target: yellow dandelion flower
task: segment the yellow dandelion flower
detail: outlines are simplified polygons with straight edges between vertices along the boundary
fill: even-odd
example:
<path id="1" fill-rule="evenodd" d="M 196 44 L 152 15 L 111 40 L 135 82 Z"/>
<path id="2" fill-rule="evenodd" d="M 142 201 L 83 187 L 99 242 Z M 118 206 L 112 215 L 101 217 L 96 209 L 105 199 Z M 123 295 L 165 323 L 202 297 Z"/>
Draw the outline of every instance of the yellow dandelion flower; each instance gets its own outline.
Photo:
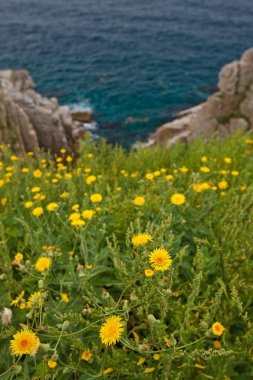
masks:
<path id="1" fill-rule="evenodd" d="M 219 189 L 224 190 L 228 188 L 228 182 L 224 180 L 222 182 L 221 180 L 218 184 Z"/>
<path id="2" fill-rule="evenodd" d="M 96 181 L 96 176 L 92 175 L 90 176 L 88 176 L 86 180 L 86 184 L 90 185 L 91 184 Z"/>
<path id="3" fill-rule="evenodd" d="M 201 159 L 202 162 L 207 162 L 208 160 L 209 159 L 205 156 L 202 156 Z"/>
<path id="4" fill-rule="evenodd" d="M 61 300 L 66 303 L 67 303 L 71 300 L 70 299 L 67 293 L 61 293 Z"/>
<path id="5" fill-rule="evenodd" d="M 1 205 L 4 206 L 5 206 L 7 202 L 7 198 L 2 198 L 1 201 Z"/>
<path id="6" fill-rule="evenodd" d="M 92 357 L 92 354 L 90 350 L 88 349 L 86 349 L 82 352 L 81 359 L 85 361 L 90 361 Z"/>
<path id="7" fill-rule="evenodd" d="M 23 259 L 23 254 L 21 253 L 17 253 L 15 256 L 15 260 L 20 261 Z"/>
<path id="8" fill-rule="evenodd" d="M 35 266 L 36 270 L 40 272 L 44 272 L 45 270 L 49 269 L 52 263 L 52 260 L 50 258 L 46 257 L 41 257 L 36 261 Z"/>
<path id="9" fill-rule="evenodd" d="M 23 167 L 25 168 L 22 168 L 21 172 L 22 170 L 22 173 L 28 173 L 29 172 L 29 168 Z"/>
<path id="10" fill-rule="evenodd" d="M 224 326 L 219 322 L 215 322 L 212 326 L 211 331 L 212 329 L 213 334 L 217 336 L 221 336 L 225 330 Z"/>
<path id="11" fill-rule="evenodd" d="M 94 193 L 96 194 L 92 194 L 90 197 L 91 202 L 94 203 L 100 203 L 102 200 L 102 195 L 98 193 Z"/>
<path id="12" fill-rule="evenodd" d="M 41 178 L 42 177 L 42 173 L 41 170 L 38 169 L 33 172 L 33 176 L 36 178 Z"/>
<path id="13" fill-rule="evenodd" d="M 131 240 L 132 244 L 136 247 L 141 246 L 146 244 L 152 240 L 152 236 L 149 234 L 144 233 L 140 233 L 138 234 L 133 236 Z"/>
<path id="14" fill-rule="evenodd" d="M 225 163 L 230 164 L 231 164 L 232 160 L 230 157 L 225 157 L 224 160 Z"/>
<path id="15" fill-rule="evenodd" d="M 166 250 L 163 248 L 157 248 L 159 249 L 155 249 L 149 256 L 149 260 L 152 267 L 156 270 L 160 271 L 164 271 L 168 269 L 171 265 L 172 264 L 172 260 L 170 255 L 167 250 Z"/>
<path id="16" fill-rule="evenodd" d="M 238 176 L 239 175 L 239 171 L 236 170 L 232 170 L 231 173 L 232 176 Z"/>
<path id="17" fill-rule="evenodd" d="M 173 175 L 169 174 L 167 176 L 166 174 L 166 179 L 171 181 L 172 180 L 174 179 Z"/>
<path id="18" fill-rule="evenodd" d="M 32 212 L 33 215 L 38 217 L 42 215 L 44 212 L 43 208 L 41 207 L 36 207 Z"/>
<path id="19" fill-rule="evenodd" d="M 46 209 L 50 212 L 56 211 L 58 209 L 59 205 L 57 203 L 53 202 L 51 203 L 49 203 L 46 208 L 48 208 Z"/>
<path id="20" fill-rule="evenodd" d="M 22 299 L 25 293 L 23 290 L 13 301 L 12 299 L 11 305 L 18 306 Z"/>
<path id="21" fill-rule="evenodd" d="M 31 192 L 34 193 L 39 193 L 41 189 L 39 188 L 41 187 L 36 186 L 34 187 L 32 187 Z"/>
<path id="22" fill-rule="evenodd" d="M 70 194 L 68 192 L 64 192 L 59 196 L 62 198 L 67 198 Z"/>
<path id="23" fill-rule="evenodd" d="M 145 200 L 144 197 L 139 196 L 135 198 L 134 201 L 133 201 L 136 206 L 143 206 L 145 204 Z"/>
<path id="24" fill-rule="evenodd" d="M 13 336 L 13 340 L 10 341 L 10 350 L 12 355 L 16 356 L 20 356 L 25 354 L 30 355 L 35 355 L 39 347 L 40 341 L 38 337 L 30 330 L 24 330 L 18 332 Z"/>
<path id="25" fill-rule="evenodd" d="M 57 362 L 52 360 L 49 360 L 47 363 L 49 368 L 52 369 L 56 368 L 57 364 Z"/>
<path id="26" fill-rule="evenodd" d="M 188 172 L 189 169 L 186 167 L 184 166 L 179 169 L 182 173 L 184 173 Z"/>
<path id="27" fill-rule="evenodd" d="M 31 201 L 27 201 L 27 203 L 26 201 L 24 205 L 25 207 L 26 208 L 31 208 L 33 206 L 33 202 Z"/>
<path id="28" fill-rule="evenodd" d="M 160 360 L 161 356 L 157 353 L 156 352 L 153 356 L 153 359 L 157 361 Z"/>
<path id="29" fill-rule="evenodd" d="M 102 343 L 108 346 L 111 345 L 116 344 L 120 339 L 121 334 L 124 330 L 123 323 L 120 317 L 118 316 L 112 316 L 106 319 L 106 320 L 100 329 L 100 336 Z"/>
<path id="30" fill-rule="evenodd" d="M 73 220 L 71 223 L 72 226 L 77 227 L 81 227 L 85 226 L 86 223 L 84 223 L 86 222 L 80 219 L 76 220 Z"/>
<path id="31" fill-rule="evenodd" d="M 0 189 L 4 184 L 4 180 L 0 179 Z"/>
<path id="32" fill-rule="evenodd" d="M 209 173 L 210 172 L 210 168 L 209 168 L 206 166 L 202 166 L 201 168 L 200 166 L 200 171 L 204 173 Z"/>
<path id="33" fill-rule="evenodd" d="M 29 296 L 27 303 L 26 302 L 26 307 L 29 308 L 35 307 L 40 308 L 42 306 L 43 302 L 43 296 L 41 292 L 36 292 Z"/>
<path id="34" fill-rule="evenodd" d="M 184 204 L 186 200 L 184 195 L 179 193 L 176 193 L 172 195 L 170 199 L 172 204 L 176 205 L 180 205 Z"/>
<path id="35" fill-rule="evenodd" d="M 145 177 L 147 180 L 152 181 L 154 177 L 154 175 L 150 173 L 147 173 Z"/>
<path id="36" fill-rule="evenodd" d="M 80 213 L 76 212 L 74 213 L 73 213 L 69 215 L 69 219 L 71 222 L 79 220 L 81 217 Z"/>
<path id="37" fill-rule="evenodd" d="M 91 220 L 95 213 L 95 211 L 91 210 L 85 210 L 82 212 L 82 216 L 84 219 Z"/>
<path id="38" fill-rule="evenodd" d="M 214 348 L 217 349 L 217 350 L 222 348 L 222 343 L 218 340 L 214 340 L 213 343 Z"/>
<path id="39" fill-rule="evenodd" d="M 154 276 L 154 271 L 151 269 L 145 269 L 144 273 L 147 278 L 150 278 Z"/>

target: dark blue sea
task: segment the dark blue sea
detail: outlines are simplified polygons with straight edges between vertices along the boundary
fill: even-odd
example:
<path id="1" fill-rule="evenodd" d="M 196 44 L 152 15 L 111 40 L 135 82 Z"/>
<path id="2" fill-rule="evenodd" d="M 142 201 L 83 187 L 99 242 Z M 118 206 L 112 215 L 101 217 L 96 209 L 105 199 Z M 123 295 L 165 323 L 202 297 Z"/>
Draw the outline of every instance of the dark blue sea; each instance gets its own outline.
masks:
<path id="1" fill-rule="evenodd" d="M 61 103 L 76 108 L 92 107 L 97 124 L 96 134 L 107 137 L 109 141 L 118 142 L 126 146 L 137 140 L 143 139 L 160 124 L 171 119 L 175 112 L 203 101 L 215 90 L 219 70 L 226 63 L 239 58 L 242 52 L 253 45 L 253 0 L 0 0 L 0 68 L 24 68 L 29 70 L 37 85 L 37 90 L 47 97 L 56 96 Z"/>

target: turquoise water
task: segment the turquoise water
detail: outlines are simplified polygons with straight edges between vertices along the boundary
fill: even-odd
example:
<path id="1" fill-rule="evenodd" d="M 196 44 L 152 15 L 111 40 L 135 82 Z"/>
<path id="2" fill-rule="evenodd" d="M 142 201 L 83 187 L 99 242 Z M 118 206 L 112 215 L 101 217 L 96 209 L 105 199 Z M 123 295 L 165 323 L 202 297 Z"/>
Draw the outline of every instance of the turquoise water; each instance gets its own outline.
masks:
<path id="1" fill-rule="evenodd" d="M 218 73 L 222 65 L 238 58 L 245 49 L 253 45 L 253 2 L 249 0 L 134 0 L 42 0 L 0 0 L 0 68 L 25 68 L 29 70 L 37 85 L 37 89 L 44 95 L 58 97 L 61 103 L 76 107 L 91 107 L 94 111 L 97 124 L 97 134 L 127 146 L 137 140 L 143 139 L 160 124 L 171 119 L 175 112 L 203 101 L 215 89 Z"/>

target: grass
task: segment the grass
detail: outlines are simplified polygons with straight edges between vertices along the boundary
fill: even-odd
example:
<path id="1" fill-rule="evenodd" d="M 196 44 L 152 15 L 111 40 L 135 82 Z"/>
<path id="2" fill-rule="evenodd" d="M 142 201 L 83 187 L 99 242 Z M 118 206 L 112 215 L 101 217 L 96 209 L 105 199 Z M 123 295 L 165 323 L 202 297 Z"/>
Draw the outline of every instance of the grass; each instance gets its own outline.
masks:
<path id="1" fill-rule="evenodd" d="M 39 151 L 36 158 L 29 153 L 21 159 L 16 157 L 10 147 L 1 146 L 0 177 L 0 310 L 2 314 L 1 334 L 0 379 L 81 379 L 192 379 L 237 379 L 244 380 L 253 378 L 252 281 L 253 213 L 253 141 L 250 137 L 236 134 L 220 142 L 212 141 L 206 146 L 199 140 L 188 148 L 179 145 L 169 151 L 159 146 L 149 150 L 140 148 L 127 153 L 120 147 L 111 147 L 104 142 L 92 143 L 87 140 L 80 147 L 79 158 L 75 161 L 63 151 L 61 156 L 51 158 L 45 153 Z M 40 346 L 25 353 L 23 347 L 29 348 L 29 342 L 17 342 L 17 332 L 32 331 L 39 338 Z M 163 267 L 151 264 L 151 253 L 162 248 L 169 259 Z M 140 233 L 150 236 L 151 240 L 139 246 L 131 239 Z M 173 194 L 182 194 L 182 204 L 175 204 L 170 200 Z M 214 329 L 216 321 L 226 329 L 218 335 Z M 15 356 L 9 345 L 12 339 L 20 355 Z M 101 331 L 107 331 L 111 339 L 107 345 Z M 12 310 L 13 318 L 8 313 L 5 308 Z"/>

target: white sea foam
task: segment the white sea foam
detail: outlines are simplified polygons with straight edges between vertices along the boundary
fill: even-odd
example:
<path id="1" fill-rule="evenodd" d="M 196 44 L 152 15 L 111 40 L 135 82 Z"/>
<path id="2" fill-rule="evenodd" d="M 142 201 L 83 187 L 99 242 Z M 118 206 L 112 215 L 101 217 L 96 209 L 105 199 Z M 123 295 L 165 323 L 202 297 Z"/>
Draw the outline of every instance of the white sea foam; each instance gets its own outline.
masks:
<path id="1" fill-rule="evenodd" d="M 88 99 L 84 99 L 84 100 L 80 102 L 67 104 L 67 106 L 71 111 L 76 112 L 82 112 L 89 111 L 93 112 L 93 108 Z"/>

